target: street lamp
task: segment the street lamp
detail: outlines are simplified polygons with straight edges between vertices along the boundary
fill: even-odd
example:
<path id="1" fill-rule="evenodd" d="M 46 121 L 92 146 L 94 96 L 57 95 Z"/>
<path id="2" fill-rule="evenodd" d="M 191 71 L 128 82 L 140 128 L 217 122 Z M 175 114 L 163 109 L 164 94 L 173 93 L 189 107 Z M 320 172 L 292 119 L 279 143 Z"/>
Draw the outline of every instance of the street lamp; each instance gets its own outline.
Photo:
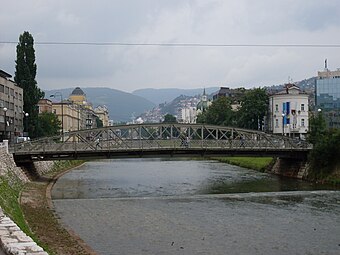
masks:
<path id="1" fill-rule="evenodd" d="M 284 121 L 285 113 L 282 113 L 282 136 L 284 136 Z"/>
<path id="2" fill-rule="evenodd" d="M 4 125 L 5 123 L 4 130 L 4 137 L 6 141 L 7 139 L 7 129 L 6 131 L 7 125 L 7 115 L 6 114 L 8 109 L 5 107 L 3 108 L 4 114 Z"/>
<path id="3" fill-rule="evenodd" d="M 26 133 L 27 138 L 29 136 L 28 133 L 28 119 L 29 113 L 25 112 L 27 113 L 24 112 L 25 119 Z"/>
<path id="4" fill-rule="evenodd" d="M 51 98 L 55 98 L 56 96 L 60 96 L 61 110 L 62 126 L 62 130 L 61 132 L 62 136 L 62 140 L 64 140 L 64 135 L 63 137 L 64 129 L 64 123 L 63 118 L 64 120 L 63 107 L 63 98 L 61 93 L 59 92 L 55 92 L 54 94 L 50 95 Z"/>

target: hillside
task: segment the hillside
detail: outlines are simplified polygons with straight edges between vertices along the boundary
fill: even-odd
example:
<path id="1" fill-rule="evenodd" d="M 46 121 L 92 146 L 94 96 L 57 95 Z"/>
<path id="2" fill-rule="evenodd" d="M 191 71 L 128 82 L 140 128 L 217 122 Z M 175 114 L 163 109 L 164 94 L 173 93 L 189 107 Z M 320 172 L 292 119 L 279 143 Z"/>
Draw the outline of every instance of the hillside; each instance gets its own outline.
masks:
<path id="1" fill-rule="evenodd" d="M 195 89 L 186 89 L 170 88 L 158 89 L 149 88 L 145 89 L 141 89 L 133 91 L 132 94 L 142 97 L 152 102 L 157 105 L 161 103 L 170 102 L 180 95 L 190 96 L 201 95 L 203 92 L 203 88 Z M 210 87 L 205 89 L 207 94 L 210 94 L 218 91 L 220 87 Z"/>
<path id="2" fill-rule="evenodd" d="M 110 119 L 114 120 L 115 122 L 120 121 L 131 121 L 131 115 L 138 115 L 148 110 L 153 108 L 155 104 L 146 99 L 136 95 L 118 90 L 109 88 L 97 88 L 91 87 L 89 88 L 81 88 L 85 93 L 88 101 L 92 103 L 95 108 L 98 105 L 106 105 L 109 111 Z M 45 91 L 45 98 L 50 98 L 50 94 L 51 95 L 58 91 L 63 95 L 63 99 L 67 99 L 74 88 L 66 88 L 68 89 L 49 90 Z M 60 99 L 57 97 L 58 101 Z"/>

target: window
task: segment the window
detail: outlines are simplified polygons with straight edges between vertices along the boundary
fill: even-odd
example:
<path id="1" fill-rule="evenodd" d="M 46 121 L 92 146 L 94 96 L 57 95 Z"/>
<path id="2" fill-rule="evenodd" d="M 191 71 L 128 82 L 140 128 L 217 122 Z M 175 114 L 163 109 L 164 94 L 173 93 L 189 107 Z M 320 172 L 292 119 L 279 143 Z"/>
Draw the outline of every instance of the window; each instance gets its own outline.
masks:
<path id="1" fill-rule="evenodd" d="M 275 111 L 278 112 L 278 104 L 276 104 L 275 107 Z"/>
<path id="2" fill-rule="evenodd" d="M 14 89 L 11 88 L 10 91 L 10 95 L 14 97 Z"/>
<path id="3" fill-rule="evenodd" d="M 278 128 L 278 123 L 279 123 L 277 118 L 275 121 L 275 127 Z"/>
<path id="4" fill-rule="evenodd" d="M 7 94 L 8 96 L 9 92 L 9 87 L 6 87 L 5 85 L 5 94 Z"/>
<path id="5" fill-rule="evenodd" d="M 304 127 L 305 125 L 305 119 L 301 119 L 301 126 Z"/>
<path id="6" fill-rule="evenodd" d="M 301 111 L 305 111 L 305 105 L 303 104 L 301 104 Z"/>
<path id="7" fill-rule="evenodd" d="M 0 92 L 4 93 L 4 85 L 0 85 Z"/>

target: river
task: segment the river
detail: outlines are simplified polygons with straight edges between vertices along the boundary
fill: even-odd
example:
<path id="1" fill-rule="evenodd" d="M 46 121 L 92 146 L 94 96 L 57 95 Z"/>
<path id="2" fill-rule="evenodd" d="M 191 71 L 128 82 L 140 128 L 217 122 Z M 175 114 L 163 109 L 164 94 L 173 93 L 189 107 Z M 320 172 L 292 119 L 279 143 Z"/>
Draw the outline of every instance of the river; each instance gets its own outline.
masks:
<path id="1" fill-rule="evenodd" d="M 52 191 L 52 197 L 56 212 L 63 223 L 74 231 L 99 254 L 268 254 L 340 254 L 340 191 L 336 191 L 327 186 L 317 186 L 303 181 L 288 179 L 214 161 L 148 159 L 125 159 L 123 160 L 106 160 L 89 162 L 63 175 L 55 184 Z"/>

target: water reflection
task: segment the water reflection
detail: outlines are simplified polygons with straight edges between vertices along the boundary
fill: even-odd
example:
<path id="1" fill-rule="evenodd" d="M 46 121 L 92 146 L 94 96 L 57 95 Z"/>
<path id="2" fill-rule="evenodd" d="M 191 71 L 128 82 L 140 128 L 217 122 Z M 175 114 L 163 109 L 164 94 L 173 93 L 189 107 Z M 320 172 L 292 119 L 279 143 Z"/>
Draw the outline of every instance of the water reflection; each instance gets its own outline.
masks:
<path id="1" fill-rule="evenodd" d="M 127 160 L 110 160 L 91 162 L 86 163 L 85 165 L 66 174 L 59 179 L 54 187 L 52 194 L 53 199 L 66 199 L 75 198 L 79 199 L 90 198 L 144 197 L 170 196 L 204 194 L 220 194 L 254 192 L 268 192 L 301 190 L 332 189 L 332 187 L 324 185 L 320 185 L 316 186 L 306 182 L 292 179 L 284 178 L 218 162 L 214 161 L 201 161 L 184 159 L 180 160 L 146 159 L 129 159 Z"/>
<path id="2" fill-rule="evenodd" d="M 213 161 L 142 159 L 132 160 L 113 160 L 89 162 L 81 167 L 66 174 L 58 180 L 52 192 L 56 212 L 62 221 L 72 229 L 99 254 L 175 254 L 267 254 L 339 254 L 340 217 L 339 191 L 307 191 L 318 189 L 328 189 L 333 187 L 311 185 L 305 182 L 262 173 Z"/>

